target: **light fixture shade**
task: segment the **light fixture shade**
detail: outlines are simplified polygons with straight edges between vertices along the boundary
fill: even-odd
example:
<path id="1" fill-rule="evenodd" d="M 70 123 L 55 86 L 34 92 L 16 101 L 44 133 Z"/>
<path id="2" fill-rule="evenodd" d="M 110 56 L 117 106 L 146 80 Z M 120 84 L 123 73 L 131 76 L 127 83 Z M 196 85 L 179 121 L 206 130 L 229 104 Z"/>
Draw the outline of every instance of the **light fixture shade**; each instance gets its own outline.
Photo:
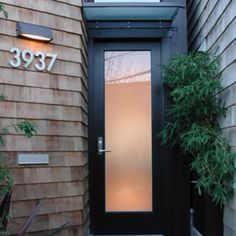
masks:
<path id="1" fill-rule="evenodd" d="M 20 37 L 24 37 L 36 40 L 42 41 L 46 41 L 48 42 L 52 40 L 53 38 L 52 32 L 50 28 L 42 26 L 27 23 L 19 22 L 18 22 L 16 26 L 17 36 Z"/>

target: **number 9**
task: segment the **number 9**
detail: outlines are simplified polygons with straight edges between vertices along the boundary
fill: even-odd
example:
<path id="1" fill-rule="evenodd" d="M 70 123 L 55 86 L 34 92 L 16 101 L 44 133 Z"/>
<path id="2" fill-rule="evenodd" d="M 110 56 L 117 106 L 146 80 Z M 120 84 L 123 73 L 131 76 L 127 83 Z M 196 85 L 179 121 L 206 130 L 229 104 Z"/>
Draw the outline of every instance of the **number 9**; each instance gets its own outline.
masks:
<path id="1" fill-rule="evenodd" d="M 32 52 L 31 51 L 26 49 L 26 51 L 25 49 L 22 53 L 22 58 L 24 62 L 26 62 L 24 66 L 25 69 L 29 67 L 29 66 L 32 62 L 34 57 L 33 56 Z"/>

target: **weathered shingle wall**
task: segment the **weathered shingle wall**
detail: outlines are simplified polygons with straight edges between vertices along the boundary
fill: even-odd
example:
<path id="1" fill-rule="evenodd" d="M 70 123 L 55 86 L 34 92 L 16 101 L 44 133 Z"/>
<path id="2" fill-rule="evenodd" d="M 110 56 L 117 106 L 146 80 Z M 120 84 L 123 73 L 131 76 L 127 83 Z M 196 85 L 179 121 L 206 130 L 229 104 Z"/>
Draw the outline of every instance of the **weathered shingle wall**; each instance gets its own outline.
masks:
<path id="1" fill-rule="evenodd" d="M 12 169 L 15 181 L 11 212 L 12 219 L 10 223 L 13 233 L 23 223 L 39 199 L 46 198 L 43 206 L 29 230 L 39 235 L 45 235 L 41 232 L 47 229 L 53 229 L 69 221 L 73 222 L 73 230 L 66 231 L 61 235 L 82 235 L 86 231 L 88 223 L 88 177 L 87 154 L 87 52 L 86 44 L 87 38 L 81 11 L 81 0 L 27 0 L 23 1 L 13 0 L 2 0 L 10 17 L 6 20 L 2 14 L 0 18 L 0 89 L 7 97 L 6 101 L 0 103 L 1 128 L 10 123 L 26 119 L 35 123 L 38 128 L 38 135 L 30 139 L 26 139 L 12 130 L 10 134 L 5 136 L 5 145 L 4 150 L 8 159 L 14 163 Z M 14 46 L 21 50 L 29 49 L 33 52 L 39 51 L 59 54 L 51 73 L 37 71 L 32 64 L 26 71 L 22 66 L 16 69 L 9 66 L 9 61 L 13 56 L 9 51 Z M 54 38 L 50 43 L 43 43 L 25 39 L 16 38 L 16 21 L 36 24 L 46 26 L 52 29 Z M 49 165 L 21 166 L 16 166 L 16 158 L 18 153 L 49 153 Z"/>
<path id="2" fill-rule="evenodd" d="M 223 133 L 229 141 L 233 151 L 236 151 L 236 75 L 236 4 L 236 0 L 188 0 L 188 25 L 189 47 L 190 50 L 208 50 L 220 57 L 220 71 L 222 84 L 224 88 L 220 95 L 225 102 L 228 109 L 226 118 L 222 118 L 220 121 Z M 224 214 L 224 236 L 236 236 L 236 193 L 235 196 L 228 206 L 225 207 Z M 236 191 L 236 183 L 235 186 L 235 193 Z"/>

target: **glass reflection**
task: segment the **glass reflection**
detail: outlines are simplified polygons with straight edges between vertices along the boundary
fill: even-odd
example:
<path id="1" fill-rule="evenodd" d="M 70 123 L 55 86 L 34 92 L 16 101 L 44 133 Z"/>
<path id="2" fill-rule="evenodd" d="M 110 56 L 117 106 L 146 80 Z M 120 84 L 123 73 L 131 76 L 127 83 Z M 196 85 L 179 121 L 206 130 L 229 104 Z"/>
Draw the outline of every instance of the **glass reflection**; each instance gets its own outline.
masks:
<path id="1" fill-rule="evenodd" d="M 105 203 L 107 212 L 128 211 L 152 211 L 152 179 L 151 124 L 151 71 L 150 51 L 107 51 L 105 54 L 105 133 L 106 147 L 112 150 L 111 153 L 106 153 L 105 162 L 105 184 L 106 190 L 105 195 L 106 199 Z"/>

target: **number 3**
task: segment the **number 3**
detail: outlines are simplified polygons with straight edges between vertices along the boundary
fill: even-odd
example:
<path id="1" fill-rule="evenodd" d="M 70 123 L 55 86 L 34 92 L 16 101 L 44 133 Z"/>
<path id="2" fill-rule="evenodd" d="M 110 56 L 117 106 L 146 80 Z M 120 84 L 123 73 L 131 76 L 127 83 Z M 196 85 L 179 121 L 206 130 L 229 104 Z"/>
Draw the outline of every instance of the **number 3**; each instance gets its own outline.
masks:
<path id="1" fill-rule="evenodd" d="M 20 66 L 21 62 L 20 54 L 21 54 L 20 50 L 17 48 L 11 48 L 10 53 L 14 53 L 15 54 L 14 56 L 14 60 L 10 60 L 9 62 L 12 67 L 16 68 Z"/>
<path id="2" fill-rule="evenodd" d="M 36 69 L 40 71 L 43 71 L 46 67 L 45 58 L 45 54 L 39 51 L 35 53 L 35 56 L 40 58 L 39 59 L 40 64 L 35 64 Z"/>

